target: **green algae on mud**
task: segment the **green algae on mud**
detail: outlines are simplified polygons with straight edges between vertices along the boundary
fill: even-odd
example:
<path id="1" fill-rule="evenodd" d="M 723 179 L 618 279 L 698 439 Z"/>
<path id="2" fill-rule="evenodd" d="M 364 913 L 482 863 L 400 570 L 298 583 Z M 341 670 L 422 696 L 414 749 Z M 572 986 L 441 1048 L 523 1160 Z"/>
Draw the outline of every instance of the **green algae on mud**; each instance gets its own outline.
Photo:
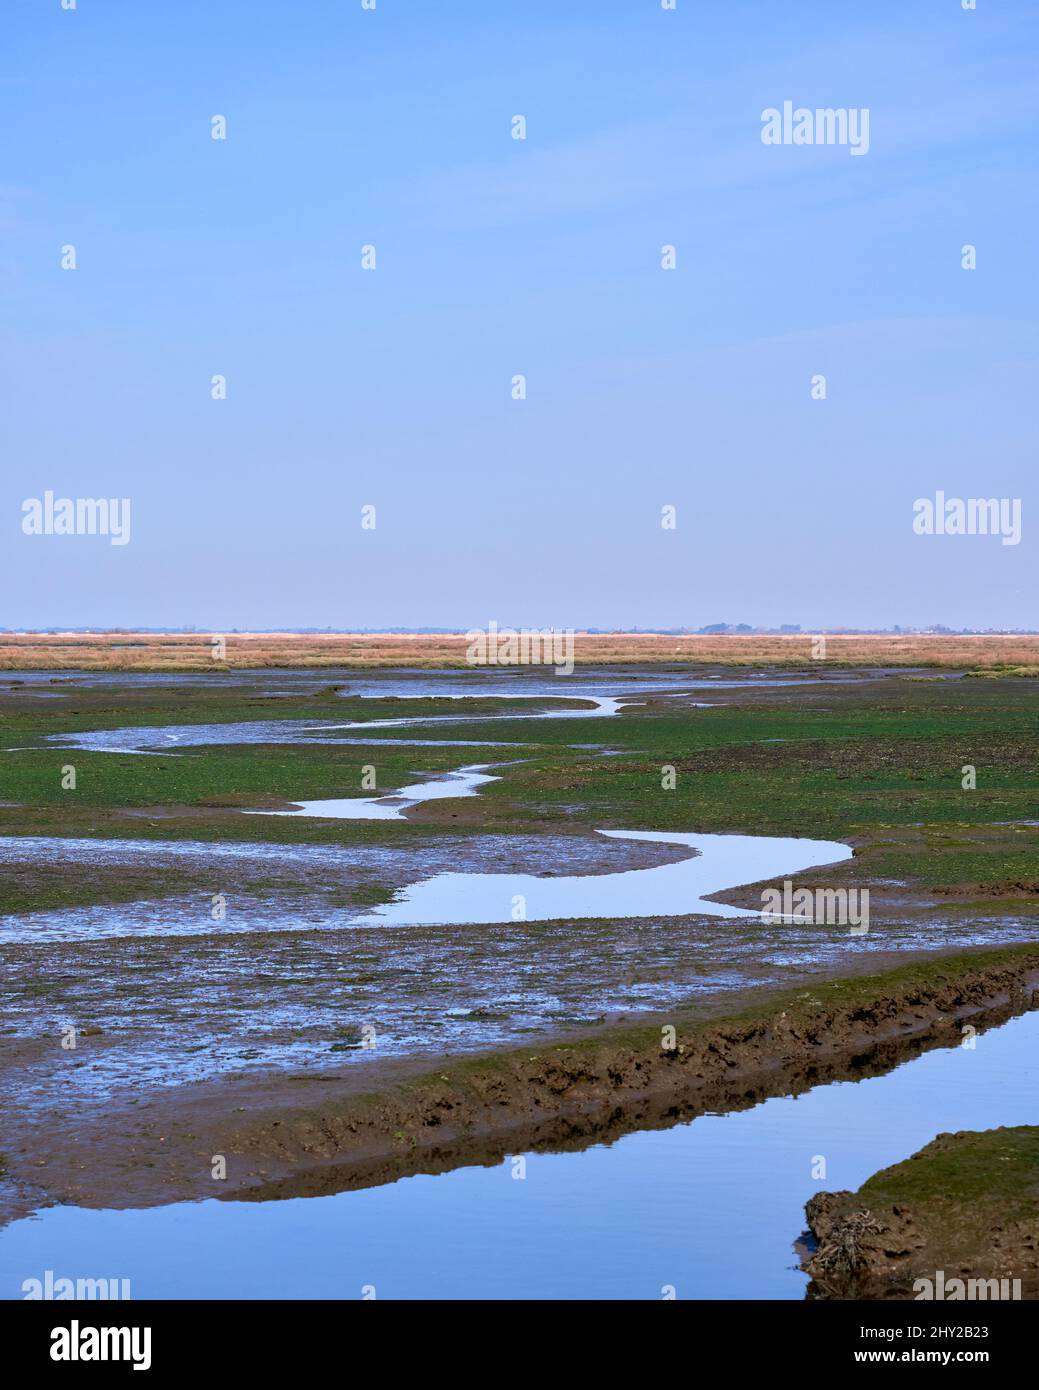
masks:
<path id="1" fill-rule="evenodd" d="M 0 738 L 4 751 L 0 834 L 414 847 L 433 834 L 590 834 L 600 827 L 800 835 L 843 840 L 857 847 L 853 871 L 862 882 L 902 884 L 909 894 L 949 893 L 970 902 L 1002 895 L 1031 911 L 1039 900 L 1039 828 L 1033 763 L 1037 722 L 1035 682 L 1011 679 L 921 683 L 902 677 L 790 687 L 718 688 L 708 709 L 638 687 L 618 671 L 618 690 L 628 682 L 639 701 L 612 718 L 508 719 L 517 702 L 485 697 L 465 705 L 448 699 L 342 698 L 335 688 L 271 699 L 258 676 L 252 692 L 213 680 L 191 687 L 80 687 L 60 701 L 42 701 L 6 690 L 0 702 Z M 388 744 L 385 736 L 441 737 L 444 727 L 343 731 L 371 741 L 361 745 L 240 744 L 199 747 L 172 758 L 65 749 L 41 742 L 41 736 L 68 731 L 277 719 L 370 722 L 386 715 L 451 717 L 450 738 L 502 741 L 516 746 L 502 749 Z M 478 797 L 426 804 L 398 822 L 332 821 L 306 817 L 244 817 L 240 810 L 363 793 L 363 768 L 376 767 L 378 789 L 388 793 L 425 773 L 442 773 L 474 759 L 505 762 Z M 76 790 L 62 788 L 62 767 L 76 767 Z M 661 768 L 675 768 L 674 787 L 662 791 Z M 976 789 L 964 790 L 964 767 L 976 769 Z"/>

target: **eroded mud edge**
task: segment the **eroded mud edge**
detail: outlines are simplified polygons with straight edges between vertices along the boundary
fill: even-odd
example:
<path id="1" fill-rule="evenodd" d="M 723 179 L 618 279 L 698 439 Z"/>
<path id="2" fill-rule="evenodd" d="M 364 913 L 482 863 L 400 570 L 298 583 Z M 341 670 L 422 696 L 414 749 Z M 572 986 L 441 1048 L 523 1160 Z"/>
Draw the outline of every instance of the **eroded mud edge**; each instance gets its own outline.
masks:
<path id="1" fill-rule="evenodd" d="M 855 1192 L 817 1192 L 804 1207 L 815 1249 L 807 1249 L 801 1266 L 812 1278 L 806 1295 L 812 1299 L 1035 1300 L 1039 1295 L 1039 1129 L 1034 1125 L 940 1134 L 905 1160 L 875 1174 Z"/>
<path id="2" fill-rule="evenodd" d="M 385 1066 L 376 1075 L 265 1077 L 149 1095 L 99 1117 L 51 1116 L 4 1134 L 6 1171 L 0 1179 L 0 1219 L 10 1219 L 45 1204 L 65 1202 L 94 1207 L 138 1207 L 199 1198 L 265 1199 L 328 1193 L 471 1164 L 488 1164 L 525 1149 L 577 1149 L 640 1129 L 667 1127 L 709 1111 L 743 1110 L 773 1095 L 796 1094 L 825 1082 L 879 1074 L 933 1046 L 958 1044 L 964 1021 L 986 1028 L 1039 1004 L 1039 942 L 994 949 L 978 948 L 944 956 L 925 954 L 893 970 L 777 991 L 759 990 L 711 1016 L 703 1004 L 578 1037 L 462 1059 Z M 226 1156 L 227 1179 L 213 1179 L 215 1155 Z M 662 1048 L 667 1026 L 675 1028 L 674 1051 Z"/>

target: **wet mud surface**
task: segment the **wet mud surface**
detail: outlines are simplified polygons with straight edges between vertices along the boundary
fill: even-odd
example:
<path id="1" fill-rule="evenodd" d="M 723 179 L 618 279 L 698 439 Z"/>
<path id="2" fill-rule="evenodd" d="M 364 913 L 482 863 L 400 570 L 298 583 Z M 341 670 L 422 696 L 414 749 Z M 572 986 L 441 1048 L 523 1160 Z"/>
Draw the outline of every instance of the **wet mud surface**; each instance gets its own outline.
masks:
<path id="1" fill-rule="evenodd" d="M 377 1071 L 358 1068 L 259 1075 L 248 1071 L 215 1085 L 199 1084 L 164 1090 L 141 1086 L 100 1108 L 80 1105 L 71 1095 L 40 1110 L 16 1112 L 8 1126 L 2 1199 L 8 1218 L 51 1200 L 97 1206 L 149 1205 L 191 1196 L 282 1197 L 370 1184 L 534 1147 L 579 1147 L 637 1129 L 672 1124 L 710 1110 L 740 1109 L 770 1095 L 791 1094 L 833 1080 L 873 1075 L 932 1046 L 956 1043 L 966 1020 L 980 1030 L 1035 1006 L 1039 976 L 1039 945 L 916 960 L 878 975 L 860 973 L 841 980 L 803 979 L 797 988 L 744 991 L 625 1024 L 574 1030 L 563 1036 L 472 1058 L 383 1058 Z M 213 1192 L 212 1155 L 228 1155 L 228 1181 Z"/>

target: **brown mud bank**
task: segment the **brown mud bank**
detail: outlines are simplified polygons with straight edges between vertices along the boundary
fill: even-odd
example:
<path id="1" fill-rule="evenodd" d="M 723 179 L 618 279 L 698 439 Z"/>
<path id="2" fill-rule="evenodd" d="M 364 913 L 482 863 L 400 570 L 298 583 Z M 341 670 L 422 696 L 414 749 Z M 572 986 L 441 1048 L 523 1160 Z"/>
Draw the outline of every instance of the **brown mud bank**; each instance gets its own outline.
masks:
<path id="1" fill-rule="evenodd" d="M 667 1127 L 710 1111 L 740 1110 L 773 1096 L 795 1094 L 828 1082 L 879 1074 L 931 1047 L 958 1044 L 967 1021 L 979 1029 L 1000 1023 L 1039 1002 L 1039 942 L 1009 947 L 926 955 L 884 973 L 810 983 L 804 988 L 753 991 L 739 1000 L 706 1001 L 627 1025 L 462 1060 L 396 1059 L 334 1077 L 322 1072 L 229 1078 L 217 1084 L 144 1091 L 98 1116 L 67 1111 L 21 1125 L 9 1115 L 1 1142 L 6 1168 L 0 1172 L 0 1215 L 8 1219 L 53 1201 L 98 1207 L 136 1207 L 202 1197 L 258 1199 L 327 1193 L 475 1163 L 499 1162 L 504 1155 L 526 1149 L 576 1149 L 641 1129 Z M 216 1158 L 226 1161 L 226 1179 L 214 1180 Z"/>
<path id="2" fill-rule="evenodd" d="M 1039 1127 L 1019 1127 L 941 1135 L 905 1161 L 875 1174 L 856 1192 L 819 1193 L 806 1204 L 806 1216 L 817 1246 L 801 1266 L 812 1277 L 807 1296 L 818 1299 L 918 1299 L 948 1301 L 996 1301 L 1039 1298 Z"/>

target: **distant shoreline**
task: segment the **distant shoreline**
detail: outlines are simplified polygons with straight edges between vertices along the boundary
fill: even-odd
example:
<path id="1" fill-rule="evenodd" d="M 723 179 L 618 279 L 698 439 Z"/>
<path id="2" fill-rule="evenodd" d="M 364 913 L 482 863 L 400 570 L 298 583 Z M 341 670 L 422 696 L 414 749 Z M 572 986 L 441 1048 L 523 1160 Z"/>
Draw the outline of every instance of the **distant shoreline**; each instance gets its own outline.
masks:
<path id="1" fill-rule="evenodd" d="M 468 662 L 466 633 L 281 633 L 127 632 L 0 632 L 0 671 L 215 673 L 236 669 L 409 667 L 493 669 Z M 1032 676 L 1039 674 L 1039 634 L 850 633 L 740 634 L 601 633 L 576 631 L 572 636 L 576 666 L 635 663 L 692 663 L 733 667 L 776 666 L 820 671 L 833 666 L 883 665 L 952 668 L 972 672 Z"/>

